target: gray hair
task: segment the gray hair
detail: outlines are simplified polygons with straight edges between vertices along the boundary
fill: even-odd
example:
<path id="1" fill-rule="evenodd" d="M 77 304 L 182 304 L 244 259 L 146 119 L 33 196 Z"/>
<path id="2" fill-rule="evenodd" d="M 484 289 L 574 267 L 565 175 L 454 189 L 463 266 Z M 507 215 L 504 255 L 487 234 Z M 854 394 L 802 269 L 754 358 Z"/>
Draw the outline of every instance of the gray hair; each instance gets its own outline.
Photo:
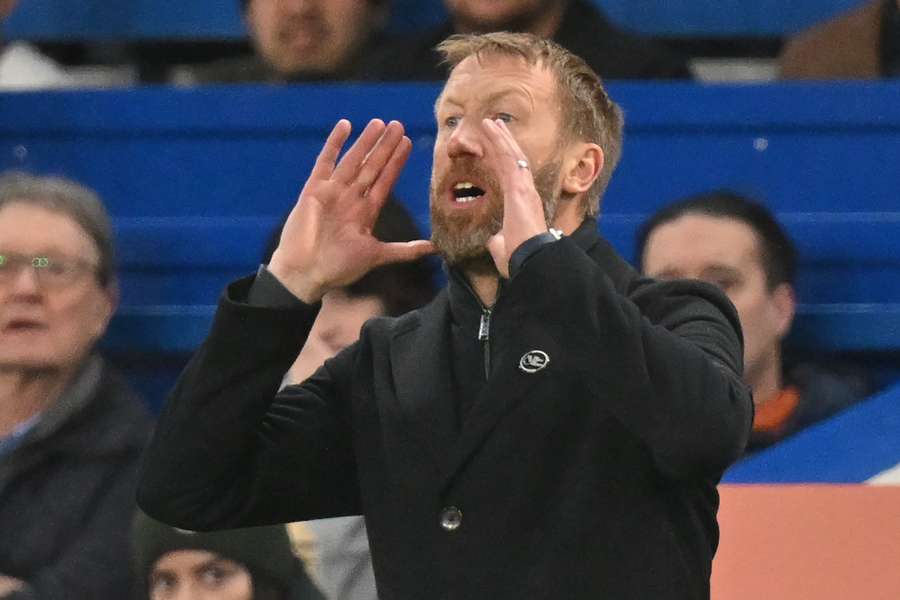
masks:
<path id="1" fill-rule="evenodd" d="M 61 213 L 75 221 L 86 234 L 93 240 L 99 255 L 99 263 L 97 271 L 97 279 L 102 286 L 106 286 L 114 281 L 115 265 L 115 256 L 112 229 L 108 215 L 98 195 L 87 187 L 65 178 L 35 176 L 22 172 L 13 171 L 0 174 L 0 210 L 13 203 L 39 207 Z"/>

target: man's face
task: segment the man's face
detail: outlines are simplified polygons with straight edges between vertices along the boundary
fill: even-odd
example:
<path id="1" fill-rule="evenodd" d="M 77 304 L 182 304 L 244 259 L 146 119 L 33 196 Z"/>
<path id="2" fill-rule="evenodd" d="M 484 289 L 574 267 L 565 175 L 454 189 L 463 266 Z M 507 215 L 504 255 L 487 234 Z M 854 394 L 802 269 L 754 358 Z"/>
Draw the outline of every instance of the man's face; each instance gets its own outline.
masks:
<path id="1" fill-rule="evenodd" d="M 769 290 L 762 264 L 758 238 L 751 227 L 735 219 L 689 214 L 655 228 L 648 238 L 644 249 L 643 266 L 645 274 L 656 278 L 669 279 L 685 278 L 702 280 L 716 285 L 724 291 L 737 309 L 744 335 L 744 378 L 752 386 L 761 373 L 779 354 L 780 344 L 790 327 L 794 312 L 793 290 L 786 283 Z"/>
<path id="2" fill-rule="evenodd" d="M 322 305 L 305 344 L 291 369 L 291 381 L 301 382 L 310 376 L 327 360 L 358 339 L 363 324 L 369 319 L 385 314 L 385 306 L 377 296 L 351 296 L 342 290 L 338 289 L 327 293 L 322 301 Z"/>
<path id="3" fill-rule="evenodd" d="M 0 369 L 64 369 L 77 366 L 104 331 L 115 306 L 113 294 L 98 283 L 95 273 L 99 258 L 97 249 L 91 238 L 70 218 L 62 213 L 14 201 L 0 209 L 0 256 L 48 257 L 50 264 L 77 263 L 80 267 L 63 287 L 43 280 L 31 266 L 5 272 L 0 279 Z"/>
<path id="4" fill-rule="evenodd" d="M 221 557 L 211 552 L 199 550 L 176 550 L 164 554 L 154 565 L 149 578 L 149 600 L 253 600 L 252 578 L 247 569 L 238 563 Z"/>
<path id="5" fill-rule="evenodd" d="M 514 31 L 520 30 L 560 3 L 560 0 L 445 0 L 446 7 L 455 22 L 465 31 L 482 32 L 495 31 L 503 29 Z"/>
<path id="6" fill-rule="evenodd" d="M 483 118 L 504 119 L 531 166 L 536 188 L 543 201 L 548 222 L 552 221 L 560 193 L 560 149 L 564 146 L 560 131 L 560 111 L 554 75 L 542 67 L 529 65 L 521 58 L 498 55 L 466 58 L 453 70 L 436 105 L 437 135 L 435 142 L 430 197 L 432 240 L 450 265 L 485 259 L 487 240 L 501 228 L 503 215 L 503 196 L 496 177 L 487 167 L 484 160 L 488 142 L 482 123 Z"/>
<path id="7" fill-rule="evenodd" d="M 375 10 L 370 0 L 250 0 L 245 17 L 249 31 L 257 52 L 266 61 L 279 73 L 285 76 L 312 73 L 330 73 L 340 68 L 364 42 L 370 33 Z"/>

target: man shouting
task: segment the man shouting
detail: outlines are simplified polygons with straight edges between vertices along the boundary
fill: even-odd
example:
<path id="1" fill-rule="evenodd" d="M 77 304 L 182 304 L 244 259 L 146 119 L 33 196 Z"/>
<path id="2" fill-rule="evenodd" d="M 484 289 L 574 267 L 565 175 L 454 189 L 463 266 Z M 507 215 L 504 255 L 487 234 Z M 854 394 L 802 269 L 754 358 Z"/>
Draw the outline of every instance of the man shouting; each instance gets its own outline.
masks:
<path id="1" fill-rule="evenodd" d="M 752 415 L 750 396 L 741 381 L 741 336 L 736 314 L 724 295 L 708 283 L 642 279 L 597 235 L 599 200 L 620 154 L 622 115 L 585 62 L 553 43 L 524 33 L 453 36 L 438 46 L 452 69 L 436 105 L 437 127 L 431 189 L 432 241 L 384 244 L 371 237 L 372 225 L 411 148 L 400 123 L 373 120 L 339 161 L 351 124 L 340 120 L 330 135 L 293 210 L 270 264 L 226 289 L 210 335 L 178 381 L 146 456 L 138 502 L 151 515 L 185 529 L 215 529 L 357 514 L 366 518 L 379 594 L 382 599 L 708 598 L 711 562 L 718 540 L 716 482 L 747 441 Z M 313 322 L 321 296 L 387 262 L 409 260 L 437 250 L 449 266 L 449 286 L 428 306 L 397 318 L 372 319 L 359 339 L 301 384 L 277 390 Z"/>

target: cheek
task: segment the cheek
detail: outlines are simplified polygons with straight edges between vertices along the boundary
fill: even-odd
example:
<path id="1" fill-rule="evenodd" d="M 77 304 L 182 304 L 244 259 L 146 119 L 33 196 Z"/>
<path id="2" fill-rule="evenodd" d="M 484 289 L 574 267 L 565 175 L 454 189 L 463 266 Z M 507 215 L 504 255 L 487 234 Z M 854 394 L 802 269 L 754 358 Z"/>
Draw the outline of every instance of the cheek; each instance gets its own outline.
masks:
<path id="1" fill-rule="evenodd" d="M 253 600 L 253 586 L 249 574 L 245 573 L 241 573 L 230 579 L 225 589 L 223 590 L 221 595 L 217 594 L 213 597 L 217 599 L 240 600 Z"/>
<path id="2" fill-rule="evenodd" d="M 248 18 L 247 25 L 249 30 L 251 30 L 258 46 L 266 50 L 270 50 L 278 46 L 278 31 L 277 24 L 279 20 L 279 16 L 268 9 L 264 8 L 256 11 L 256 13 Z M 256 5 L 274 3 L 267 3 L 255 2 Z"/>
<path id="3" fill-rule="evenodd" d="M 772 319 L 767 303 L 759 298 L 744 295 L 732 299 L 738 312 L 743 332 L 747 353 L 757 352 L 760 346 L 765 346 L 768 340 L 773 337 L 775 324 Z"/>
<path id="4" fill-rule="evenodd" d="M 88 340 L 100 336 L 104 331 L 107 319 L 108 308 L 103 299 L 90 295 L 80 295 L 67 298 L 62 298 L 55 302 L 51 302 L 49 308 L 54 327 L 67 339 L 74 340 Z"/>
<path id="5" fill-rule="evenodd" d="M 336 6 L 334 11 L 326 17 L 328 20 L 328 25 L 334 39 L 333 43 L 342 47 L 346 47 L 352 45 L 357 40 L 361 38 L 365 24 L 370 17 L 364 14 L 360 14 L 358 6 L 353 6 L 357 3 L 344 4 L 343 6 Z M 325 4 L 330 5 L 332 0 Z"/>

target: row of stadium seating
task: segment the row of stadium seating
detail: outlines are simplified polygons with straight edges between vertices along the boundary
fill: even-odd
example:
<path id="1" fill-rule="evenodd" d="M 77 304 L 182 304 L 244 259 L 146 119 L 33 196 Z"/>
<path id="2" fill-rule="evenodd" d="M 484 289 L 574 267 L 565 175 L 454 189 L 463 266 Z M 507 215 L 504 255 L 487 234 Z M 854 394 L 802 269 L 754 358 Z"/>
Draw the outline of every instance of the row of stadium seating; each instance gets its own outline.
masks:
<path id="1" fill-rule="evenodd" d="M 208 88 L 196 89 L 150 88 L 122 91 L 0 95 L 0 167 L 59 173 L 84 182 L 100 191 L 115 219 L 121 260 L 122 306 L 106 340 L 107 350 L 134 357 L 138 369 L 149 357 L 184 357 L 202 340 L 223 284 L 256 268 L 266 235 L 289 209 L 329 128 L 342 116 L 359 126 L 373 116 L 404 121 L 415 147 L 396 191 L 427 232 L 427 192 L 434 128 L 431 107 L 439 88 L 431 84 L 406 85 Z M 724 186 L 760 198 L 771 206 L 796 240 L 802 257 L 798 287 L 801 308 L 792 343 L 815 351 L 893 354 L 900 350 L 900 157 L 900 82 L 832 85 L 700 86 L 689 84 L 616 84 L 610 90 L 628 114 L 624 157 L 604 202 L 601 230 L 625 256 L 632 259 L 635 227 L 658 206 L 686 195 Z M 171 382 L 154 367 L 147 373 L 161 391 Z"/>
<path id="2" fill-rule="evenodd" d="M 48 41 L 85 41 L 163 39 L 237 38 L 244 36 L 237 0 L 197 0 L 190 2 L 175 0 L 132 0 L 128 2 L 110 2 L 106 0 L 44 0 L 22 3 L 3 31 L 7 37 Z M 701 2 L 694 0 L 593 0 L 616 22 L 625 28 L 656 36 L 709 37 L 733 36 L 746 37 L 775 37 L 794 32 L 860 4 L 860 0 L 721 0 Z M 390 30 L 397 32 L 423 29 L 440 21 L 445 14 L 441 0 L 392 0 Z"/>

